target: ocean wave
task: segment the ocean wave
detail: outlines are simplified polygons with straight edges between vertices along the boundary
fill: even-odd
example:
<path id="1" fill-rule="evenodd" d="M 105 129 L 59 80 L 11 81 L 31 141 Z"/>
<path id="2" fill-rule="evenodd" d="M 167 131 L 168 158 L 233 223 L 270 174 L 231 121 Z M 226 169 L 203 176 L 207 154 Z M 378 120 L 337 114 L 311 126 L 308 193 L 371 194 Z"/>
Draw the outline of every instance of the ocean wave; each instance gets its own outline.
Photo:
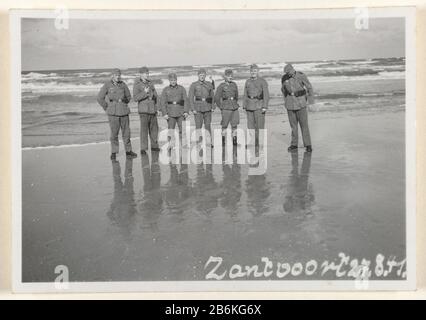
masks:
<path id="1" fill-rule="evenodd" d="M 405 75 L 405 58 L 386 58 L 384 59 L 352 60 L 338 60 L 299 62 L 293 62 L 295 69 L 306 73 L 313 82 L 349 81 L 391 79 L 403 79 Z M 32 100 L 28 94 L 43 95 L 74 93 L 93 93 L 98 91 L 104 82 L 108 81 L 111 71 L 101 70 L 75 70 L 23 72 L 22 77 L 22 92 L 28 95 L 22 99 Z M 208 71 L 208 76 L 212 75 L 215 81 L 222 81 L 225 69 L 230 68 L 234 69 L 234 80 L 239 81 L 245 81 L 249 76 L 249 63 L 239 63 L 222 65 L 216 64 L 207 65 L 158 67 L 151 68 L 151 79 L 159 91 L 169 84 L 167 77 L 170 72 L 176 72 L 178 76 L 178 83 L 188 89 L 191 83 L 198 79 L 196 70 L 204 66 Z M 258 63 L 262 77 L 269 79 L 280 79 L 286 62 L 270 62 L 266 63 Z M 128 86 L 132 87 L 138 75 L 138 68 L 130 68 L 123 72 L 122 77 Z"/>
<path id="2" fill-rule="evenodd" d="M 395 92 L 375 93 L 366 93 L 358 94 L 348 93 L 328 94 L 316 95 L 315 97 L 316 99 L 325 100 L 349 99 L 354 99 L 367 98 L 371 97 L 372 98 L 395 96 L 403 95 L 406 93 L 403 91 L 393 91 Z"/>

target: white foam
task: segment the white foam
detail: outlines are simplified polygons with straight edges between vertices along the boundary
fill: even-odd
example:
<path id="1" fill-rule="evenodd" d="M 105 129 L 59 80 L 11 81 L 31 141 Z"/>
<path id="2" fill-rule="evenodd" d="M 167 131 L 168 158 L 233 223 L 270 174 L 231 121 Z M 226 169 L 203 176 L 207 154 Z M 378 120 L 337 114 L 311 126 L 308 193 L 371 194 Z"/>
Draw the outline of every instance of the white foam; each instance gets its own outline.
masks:
<path id="1" fill-rule="evenodd" d="M 111 142 L 109 141 L 103 141 L 99 142 L 94 142 L 77 144 L 61 145 L 53 146 L 49 146 L 29 147 L 23 147 L 22 150 L 23 151 L 37 150 L 54 149 L 72 148 L 79 147 L 83 147 L 97 145 L 101 145 L 108 144 Z M 136 137 L 135 138 L 131 138 L 131 140 L 135 140 L 140 138 Z"/>

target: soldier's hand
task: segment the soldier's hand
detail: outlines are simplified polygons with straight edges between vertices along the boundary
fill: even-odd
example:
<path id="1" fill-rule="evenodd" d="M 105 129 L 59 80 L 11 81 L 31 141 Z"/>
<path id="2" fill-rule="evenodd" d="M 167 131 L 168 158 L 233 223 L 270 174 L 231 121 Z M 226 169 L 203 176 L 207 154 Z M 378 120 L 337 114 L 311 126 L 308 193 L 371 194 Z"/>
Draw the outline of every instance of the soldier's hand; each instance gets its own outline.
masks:
<path id="1" fill-rule="evenodd" d="M 193 113 L 194 115 L 198 113 L 197 112 L 196 110 L 193 110 Z"/>
<path id="2" fill-rule="evenodd" d="M 183 115 L 185 119 L 187 118 L 188 114 L 188 112 L 187 114 L 185 111 Z"/>
<path id="3" fill-rule="evenodd" d="M 164 116 L 164 117 L 167 121 L 169 118 L 169 116 L 167 114 L 165 115 Z"/>
<path id="4" fill-rule="evenodd" d="M 149 91 L 149 87 L 145 87 L 144 89 L 145 93 L 148 93 Z"/>
<path id="5" fill-rule="evenodd" d="M 267 109 L 263 108 L 261 110 L 262 113 L 266 113 Z"/>

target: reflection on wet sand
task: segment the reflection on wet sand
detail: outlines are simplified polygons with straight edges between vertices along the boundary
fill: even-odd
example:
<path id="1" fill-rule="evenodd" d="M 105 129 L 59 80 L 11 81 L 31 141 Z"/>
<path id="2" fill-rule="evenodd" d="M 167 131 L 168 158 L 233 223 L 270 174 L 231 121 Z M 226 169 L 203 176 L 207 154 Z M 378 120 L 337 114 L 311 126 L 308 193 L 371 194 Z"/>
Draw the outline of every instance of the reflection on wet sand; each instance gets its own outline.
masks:
<path id="1" fill-rule="evenodd" d="M 218 201 L 220 196 L 218 193 L 218 185 L 215 180 L 213 173 L 213 165 L 201 163 L 197 165 L 194 194 L 196 201 L 195 207 L 199 213 L 208 217 L 211 215 L 212 211 L 218 207 Z"/>
<path id="2" fill-rule="evenodd" d="M 222 167 L 223 173 L 223 180 L 221 185 L 222 189 L 221 205 L 225 210 L 226 214 L 230 215 L 232 217 L 236 217 L 238 208 L 242 193 L 241 182 L 241 165 L 237 163 L 237 148 L 235 145 L 233 148 L 233 160 L 231 165 L 223 161 Z M 225 158 L 225 153 L 223 153 L 223 158 Z"/>
<path id="3" fill-rule="evenodd" d="M 189 179 L 188 164 L 182 164 L 178 165 L 170 163 L 169 165 L 170 173 L 170 178 L 168 182 L 164 187 L 164 199 L 165 209 L 167 209 L 167 213 L 174 216 L 174 217 L 178 222 L 185 218 L 183 216 L 186 210 L 190 208 L 190 198 L 192 194 L 191 190 L 191 186 L 189 184 Z"/>
<path id="4" fill-rule="evenodd" d="M 72 274 L 71 281 L 206 280 L 205 264 L 211 256 L 223 258 L 223 267 L 228 269 L 235 264 L 246 266 L 258 264 L 263 256 L 276 262 L 305 263 L 311 259 L 318 261 L 334 261 L 340 251 L 359 259 L 374 259 L 377 253 L 403 260 L 406 252 L 405 207 L 404 143 L 404 113 L 385 115 L 369 115 L 361 118 L 317 121 L 317 130 L 324 130 L 313 154 L 288 153 L 279 134 L 268 137 L 269 144 L 266 175 L 249 175 L 249 165 L 235 163 L 174 165 L 158 161 L 159 154 L 149 152 L 146 156 L 127 161 L 122 153 L 115 163 L 104 158 L 108 151 L 104 144 L 85 147 L 24 151 L 22 193 L 24 200 L 22 210 L 23 251 L 22 276 L 25 281 L 49 282 L 54 280 L 54 268 L 58 265 L 68 265 Z M 310 280 L 336 279 L 330 272 L 326 278 L 316 273 Z M 371 143 L 371 135 L 379 137 Z"/>
<path id="5" fill-rule="evenodd" d="M 127 159 L 125 164 L 124 185 L 122 181 L 121 174 L 121 169 L 119 161 L 112 161 L 112 171 L 114 186 L 114 192 L 112 202 L 108 211 L 107 214 L 112 224 L 119 227 L 121 232 L 126 239 L 130 236 L 131 230 L 134 226 L 136 210 L 136 206 L 134 196 L 133 161 L 132 159 Z"/>
<path id="6" fill-rule="evenodd" d="M 268 182 L 266 173 L 262 174 L 248 175 L 246 182 L 246 186 L 247 200 L 248 206 L 250 213 L 254 216 L 260 216 L 264 214 L 269 211 L 271 203 L 267 202 L 270 195 L 270 183 Z M 249 165 L 254 168 L 260 164 L 254 165 Z M 256 157 L 260 156 L 256 149 Z"/>
<path id="7" fill-rule="evenodd" d="M 146 154 L 141 155 L 141 162 L 143 181 L 143 187 L 141 191 L 140 199 L 138 201 L 138 212 L 142 217 L 142 228 L 148 228 L 154 231 L 158 230 L 157 222 L 161 214 L 163 202 L 162 192 L 160 192 L 161 180 L 161 171 L 159 163 L 159 152 L 153 151 L 152 154 L 152 159 L 151 163 L 148 155 Z"/>
<path id="8" fill-rule="evenodd" d="M 307 216 L 313 214 L 312 210 L 312 206 L 315 200 L 314 192 L 312 186 L 309 182 L 309 174 L 311 163 L 311 153 L 307 152 L 304 152 L 301 168 L 299 173 L 299 156 L 298 152 L 291 152 L 291 159 L 292 167 L 286 189 L 286 194 L 283 206 L 284 212 L 288 213 L 303 214 Z"/>

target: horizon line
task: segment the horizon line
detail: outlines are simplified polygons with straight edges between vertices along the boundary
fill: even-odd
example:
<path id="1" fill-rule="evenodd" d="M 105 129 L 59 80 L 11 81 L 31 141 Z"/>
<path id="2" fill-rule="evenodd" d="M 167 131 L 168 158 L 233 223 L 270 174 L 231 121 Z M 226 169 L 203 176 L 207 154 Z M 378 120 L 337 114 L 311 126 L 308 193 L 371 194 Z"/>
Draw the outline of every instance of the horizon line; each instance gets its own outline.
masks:
<path id="1" fill-rule="evenodd" d="M 297 63 L 316 62 L 341 61 L 352 61 L 363 60 L 386 59 L 398 59 L 405 58 L 405 56 L 389 56 L 385 57 L 381 57 L 359 58 L 347 58 L 314 60 L 304 60 L 285 61 L 283 62 L 296 64 Z M 233 65 L 247 63 L 280 63 L 279 61 L 261 62 L 251 62 L 229 63 L 217 63 L 205 64 L 187 65 L 181 64 L 183 65 L 177 65 L 155 66 L 149 66 L 149 68 L 169 68 L 176 67 L 211 66 L 220 66 Z M 82 68 L 48 69 L 36 69 L 28 70 L 30 69 L 25 70 L 21 69 L 21 73 L 24 72 L 42 72 L 51 71 L 49 72 L 58 71 L 68 71 L 91 70 L 111 70 L 118 67 L 111 66 L 113 67 L 89 68 Z M 135 67 L 123 67 L 119 69 L 124 70 L 136 69 L 141 66 L 137 66 Z"/>

